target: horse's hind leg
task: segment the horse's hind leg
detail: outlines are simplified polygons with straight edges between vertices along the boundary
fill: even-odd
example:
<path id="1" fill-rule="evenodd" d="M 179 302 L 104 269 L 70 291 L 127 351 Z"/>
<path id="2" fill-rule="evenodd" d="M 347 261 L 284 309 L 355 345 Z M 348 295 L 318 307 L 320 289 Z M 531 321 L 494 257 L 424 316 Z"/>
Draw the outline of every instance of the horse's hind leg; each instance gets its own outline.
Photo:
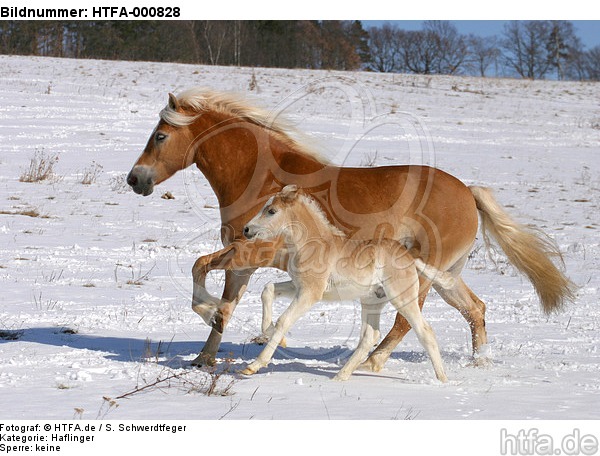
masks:
<path id="1" fill-rule="evenodd" d="M 485 316 L 486 306 L 484 302 L 480 300 L 464 282 L 460 276 L 461 271 L 468 260 L 469 253 L 465 253 L 449 270 L 456 278 L 455 287 L 448 289 L 444 289 L 438 286 L 434 285 L 435 289 L 446 302 L 458 310 L 467 321 L 471 330 L 472 340 L 472 348 L 476 363 L 484 365 L 489 360 L 479 357 L 481 345 L 487 344 L 487 335 L 485 325 Z"/>
<path id="2" fill-rule="evenodd" d="M 485 316 L 486 306 L 484 302 L 480 300 L 464 282 L 462 278 L 458 277 L 455 286 L 449 290 L 434 286 L 436 290 L 447 303 L 456 308 L 467 321 L 471 330 L 473 354 L 475 358 L 476 364 L 486 364 L 488 360 L 479 356 L 482 345 L 487 344 L 487 334 L 485 326 Z"/>

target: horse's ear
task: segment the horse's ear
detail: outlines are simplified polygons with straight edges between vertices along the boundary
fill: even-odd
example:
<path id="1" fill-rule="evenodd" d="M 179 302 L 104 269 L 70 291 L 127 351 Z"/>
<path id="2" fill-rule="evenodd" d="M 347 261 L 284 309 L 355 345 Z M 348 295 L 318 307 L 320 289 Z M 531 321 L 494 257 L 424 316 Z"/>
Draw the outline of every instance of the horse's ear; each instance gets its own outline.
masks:
<path id="1" fill-rule="evenodd" d="M 292 184 L 286 186 L 282 189 L 280 193 L 281 197 L 284 202 L 290 202 L 294 201 L 297 197 L 299 192 L 299 189 L 297 185 Z"/>
<path id="2" fill-rule="evenodd" d="M 175 111 L 177 111 L 180 106 L 176 96 L 171 93 L 168 94 L 169 101 L 168 99 L 168 104 L 169 108 Z"/>

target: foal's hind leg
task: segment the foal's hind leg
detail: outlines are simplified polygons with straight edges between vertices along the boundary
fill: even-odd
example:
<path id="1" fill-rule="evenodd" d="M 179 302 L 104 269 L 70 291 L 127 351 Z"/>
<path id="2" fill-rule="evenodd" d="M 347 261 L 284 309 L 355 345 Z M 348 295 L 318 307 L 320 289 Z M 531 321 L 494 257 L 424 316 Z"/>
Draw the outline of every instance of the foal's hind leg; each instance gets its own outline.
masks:
<path id="1" fill-rule="evenodd" d="M 360 365 L 359 370 L 378 372 L 381 370 L 395 348 L 412 327 L 405 318 L 399 313 L 397 313 L 395 319 L 394 325 L 386 336 L 371 354 L 365 362 Z M 431 285 L 428 281 L 420 277 L 420 283 L 418 305 L 420 309 L 422 308 L 426 297 Z"/>
<path id="2" fill-rule="evenodd" d="M 334 378 L 334 380 L 347 380 L 356 369 L 361 361 L 364 360 L 368 353 L 379 336 L 379 325 L 381 312 L 386 303 L 377 302 L 373 302 L 366 300 L 361 300 L 361 336 L 357 347 L 354 352 L 343 367 Z"/>
<path id="3" fill-rule="evenodd" d="M 389 300 L 396 309 L 408 322 L 414 330 L 420 343 L 424 347 L 428 354 L 432 363 L 437 379 L 442 382 L 446 382 L 447 380 L 441 356 L 435 335 L 432 328 L 425 320 L 422 315 L 421 310 L 417 302 L 417 298 L 418 290 L 416 284 L 412 290 L 409 288 L 402 293 Z"/>
<path id="4" fill-rule="evenodd" d="M 458 275 L 464 266 L 468 257 L 468 253 L 448 271 L 457 277 L 455 288 L 450 289 L 436 288 L 441 297 L 449 304 L 457 309 L 468 322 L 472 336 L 473 353 L 476 365 L 485 365 L 490 361 L 480 356 L 480 349 L 482 345 L 487 344 L 487 335 L 485 325 L 485 318 L 486 304 L 475 295 Z M 360 367 L 360 369 L 376 372 L 380 371 L 396 346 L 411 328 L 405 318 L 397 313 L 395 322 L 389 333 L 364 363 Z M 430 288 L 430 284 L 424 284 L 424 279 L 420 277 L 421 287 L 419 293 L 419 307 L 422 308 L 427 294 Z"/>

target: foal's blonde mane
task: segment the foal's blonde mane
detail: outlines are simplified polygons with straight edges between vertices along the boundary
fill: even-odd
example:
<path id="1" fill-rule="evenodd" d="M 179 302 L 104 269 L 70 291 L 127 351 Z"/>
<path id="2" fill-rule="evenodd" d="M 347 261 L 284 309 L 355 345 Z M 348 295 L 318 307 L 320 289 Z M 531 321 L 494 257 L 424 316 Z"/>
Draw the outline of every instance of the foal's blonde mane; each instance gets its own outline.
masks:
<path id="1" fill-rule="evenodd" d="M 248 103 L 241 95 L 233 93 L 214 91 L 206 88 L 196 87 L 187 90 L 179 94 L 177 98 L 180 105 L 195 113 L 183 113 L 174 109 L 168 104 L 160 113 L 160 118 L 169 124 L 178 127 L 190 125 L 206 111 L 212 111 L 243 120 L 265 128 L 287 145 L 323 163 L 328 161 L 317 152 L 301 144 L 290 135 L 304 136 L 278 115 Z"/>
<path id="2" fill-rule="evenodd" d="M 312 217 L 317 221 L 327 227 L 327 228 L 334 236 L 347 237 L 344 233 L 330 222 L 327 218 L 324 211 L 314 198 L 304 194 L 299 194 L 297 198 L 297 202 L 303 204 Z"/>

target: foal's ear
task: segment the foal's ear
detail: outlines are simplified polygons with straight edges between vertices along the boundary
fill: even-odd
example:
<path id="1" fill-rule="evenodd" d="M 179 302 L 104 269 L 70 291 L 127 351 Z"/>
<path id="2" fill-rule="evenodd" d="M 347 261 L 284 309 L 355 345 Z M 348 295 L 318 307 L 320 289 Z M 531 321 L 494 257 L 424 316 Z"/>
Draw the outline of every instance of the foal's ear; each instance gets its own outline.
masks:
<path id="1" fill-rule="evenodd" d="M 280 195 L 283 201 L 286 202 L 290 202 L 294 201 L 297 197 L 299 192 L 299 189 L 297 185 L 292 184 L 286 186 L 281 190 Z"/>
<path id="2" fill-rule="evenodd" d="M 168 95 L 169 101 L 168 99 L 168 104 L 169 108 L 175 111 L 177 111 L 180 106 L 178 100 L 174 94 L 170 93 Z"/>

